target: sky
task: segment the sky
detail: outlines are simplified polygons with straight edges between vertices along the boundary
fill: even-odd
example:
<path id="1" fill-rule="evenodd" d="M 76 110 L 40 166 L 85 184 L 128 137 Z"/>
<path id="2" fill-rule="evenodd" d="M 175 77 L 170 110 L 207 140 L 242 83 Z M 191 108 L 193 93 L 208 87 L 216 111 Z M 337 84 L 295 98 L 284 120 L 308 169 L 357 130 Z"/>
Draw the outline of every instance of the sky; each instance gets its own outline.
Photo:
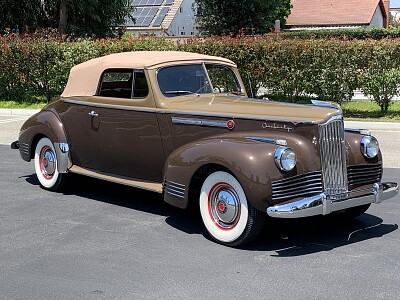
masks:
<path id="1" fill-rule="evenodd" d="M 394 7 L 399 8 L 400 6 L 400 0 L 391 0 L 390 3 L 390 7 Z"/>

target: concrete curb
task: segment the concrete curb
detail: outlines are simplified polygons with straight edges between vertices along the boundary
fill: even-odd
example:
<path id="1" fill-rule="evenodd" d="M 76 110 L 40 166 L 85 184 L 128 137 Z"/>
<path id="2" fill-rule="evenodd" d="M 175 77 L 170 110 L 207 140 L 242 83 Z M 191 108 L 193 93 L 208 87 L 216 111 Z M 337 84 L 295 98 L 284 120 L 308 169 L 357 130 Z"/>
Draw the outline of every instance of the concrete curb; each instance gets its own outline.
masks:
<path id="1" fill-rule="evenodd" d="M 11 115 L 20 116 L 30 116 L 40 111 L 40 109 L 12 109 L 0 108 L 0 115 L 7 116 Z"/>
<path id="2" fill-rule="evenodd" d="M 344 124 L 346 128 L 366 129 L 373 130 L 388 130 L 388 131 L 392 130 L 396 131 L 400 131 L 400 123 L 396 122 L 373 122 L 353 121 L 345 121 Z"/>

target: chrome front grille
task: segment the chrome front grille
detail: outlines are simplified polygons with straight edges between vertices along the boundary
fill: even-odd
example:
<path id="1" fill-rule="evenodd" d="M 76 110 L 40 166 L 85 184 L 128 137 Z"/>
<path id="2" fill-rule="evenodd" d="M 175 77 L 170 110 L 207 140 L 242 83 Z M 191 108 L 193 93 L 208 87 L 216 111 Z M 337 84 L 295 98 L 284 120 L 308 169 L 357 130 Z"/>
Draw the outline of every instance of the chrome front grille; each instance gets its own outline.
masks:
<path id="1" fill-rule="evenodd" d="M 334 199 L 338 199 L 345 198 L 348 189 L 348 185 L 346 161 L 346 156 L 343 121 L 340 115 L 323 124 L 319 125 L 319 138 L 321 154 L 322 177 L 323 181 L 323 190 Z"/>
<path id="2" fill-rule="evenodd" d="M 292 199 L 298 197 L 302 197 L 313 196 L 322 193 L 322 181 L 321 172 L 311 172 L 276 181 L 272 182 L 272 200 L 281 202 Z"/>
<path id="3" fill-rule="evenodd" d="M 350 187 L 353 187 L 359 185 L 372 184 L 380 181 L 382 176 L 382 166 L 379 162 L 378 164 L 368 164 L 349 166 L 347 167 L 348 177 L 348 182 Z"/>

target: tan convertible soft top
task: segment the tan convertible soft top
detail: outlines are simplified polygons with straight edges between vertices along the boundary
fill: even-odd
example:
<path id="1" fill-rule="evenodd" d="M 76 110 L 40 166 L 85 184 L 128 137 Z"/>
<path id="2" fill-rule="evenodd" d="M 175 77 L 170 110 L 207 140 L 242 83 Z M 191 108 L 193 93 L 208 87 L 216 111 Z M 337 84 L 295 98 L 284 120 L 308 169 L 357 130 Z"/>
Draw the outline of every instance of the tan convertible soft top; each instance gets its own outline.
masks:
<path id="1" fill-rule="evenodd" d="M 95 58 L 77 65 L 72 68 L 70 72 L 67 84 L 61 96 L 61 97 L 84 96 L 88 96 L 95 95 L 101 75 L 106 69 L 118 68 L 137 69 L 149 69 L 156 68 L 161 65 L 176 62 L 210 61 L 219 62 L 223 62 L 231 65 L 236 66 L 232 61 L 224 58 L 199 54 L 195 53 L 174 51 L 139 51 L 135 52 L 128 52 L 112 54 L 103 57 Z"/>

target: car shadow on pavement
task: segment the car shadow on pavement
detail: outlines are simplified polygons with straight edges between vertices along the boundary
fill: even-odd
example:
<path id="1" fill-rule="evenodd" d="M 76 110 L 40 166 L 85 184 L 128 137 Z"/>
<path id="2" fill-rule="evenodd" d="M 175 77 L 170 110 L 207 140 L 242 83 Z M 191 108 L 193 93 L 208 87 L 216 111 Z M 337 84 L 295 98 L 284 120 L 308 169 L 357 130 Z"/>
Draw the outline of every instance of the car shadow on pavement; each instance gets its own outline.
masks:
<path id="1" fill-rule="evenodd" d="M 61 192 L 65 195 L 72 195 L 127 208 L 152 214 L 166 217 L 166 223 L 175 228 L 189 234 L 204 234 L 205 229 L 203 229 L 201 218 L 193 209 L 187 210 L 183 210 L 172 206 L 163 201 L 161 194 L 110 182 L 71 173 L 69 175 L 67 187 Z M 24 177 L 28 184 L 40 186 L 39 182 L 35 174 L 32 174 Z"/>
<path id="2" fill-rule="evenodd" d="M 264 233 L 256 241 L 245 248 L 246 250 L 261 251 L 273 251 L 276 252 L 270 256 L 283 257 L 301 256 L 320 252 L 329 251 L 340 247 L 367 240 L 381 237 L 398 229 L 398 224 L 383 224 L 383 219 L 367 213 L 364 214 L 355 219 L 349 220 L 343 220 L 337 215 L 312 217 L 301 219 L 268 219 L 264 228 Z"/>
<path id="3" fill-rule="evenodd" d="M 358 242 L 381 237 L 398 229 L 398 224 L 384 224 L 381 218 L 365 213 L 358 218 L 351 220 L 342 220 L 336 216 L 321 216 L 298 219 L 278 219 L 268 218 L 263 231 L 256 240 L 240 249 L 250 251 L 271 251 L 275 253 L 270 256 L 285 257 L 301 256 L 330 250 Z M 186 210 L 176 208 L 164 202 L 160 194 L 75 174 L 71 174 L 68 186 L 63 193 L 67 195 L 72 195 L 123 207 L 156 215 L 165 216 L 165 222 L 176 229 L 189 234 L 199 234 L 212 241 L 203 225 L 201 218 L 196 207 Z M 23 176 L 27 182 L 33 185 L 39 185 L 36 175 Z"/>

